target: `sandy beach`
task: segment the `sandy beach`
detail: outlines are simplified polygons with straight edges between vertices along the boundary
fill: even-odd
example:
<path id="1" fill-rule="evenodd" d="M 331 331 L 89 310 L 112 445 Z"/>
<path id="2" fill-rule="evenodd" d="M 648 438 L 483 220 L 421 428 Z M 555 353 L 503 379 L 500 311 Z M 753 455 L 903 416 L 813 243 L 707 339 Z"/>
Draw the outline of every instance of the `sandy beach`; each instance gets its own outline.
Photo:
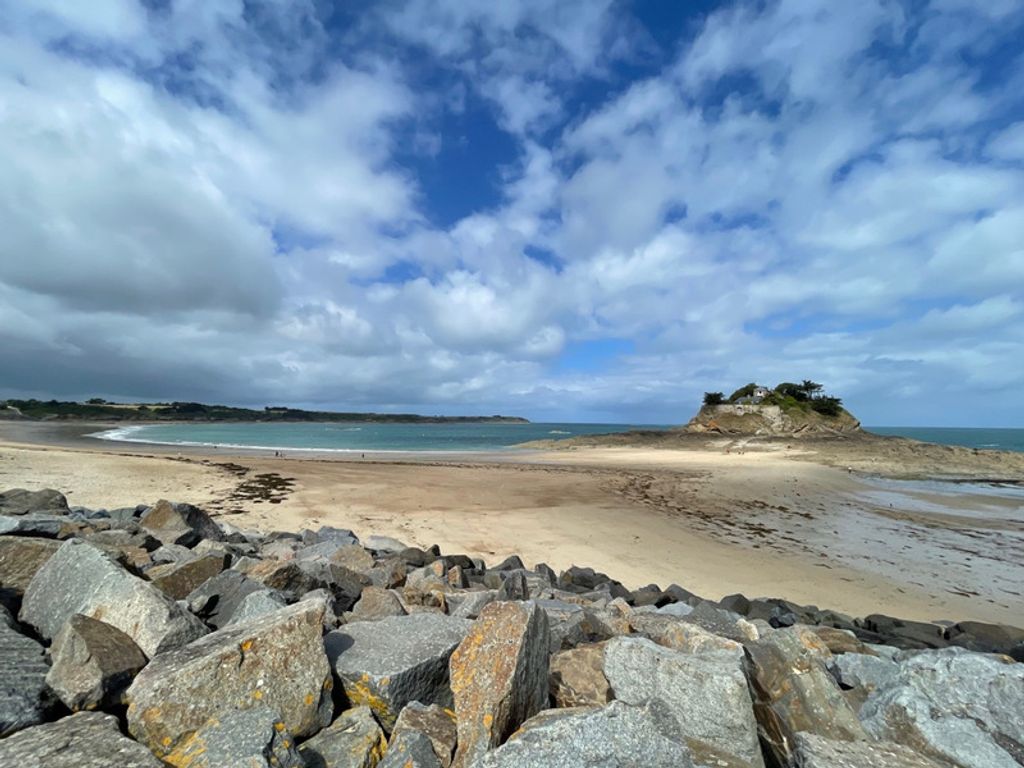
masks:
<path id="1" fill-rule="evenodd" d="M 1019 486 L 933 484 L 885 479 L 868 474 L 872 456 L 841 455 L 810 444 L 754 444 L 706 440 L 656 447 L 590 445 L 510 454 L 431 458 L 370 455 L 356 459 L 320 454 L 280 458 L 265 452 L 121 444 L 84 436 L 101 426 L 0 421 L 0 487 L 59 488 L 73 505 L 112 507 L 169 499 L 197 503 L 239 528 L 292 530 L 329 525 L 394 536 L 419 547 L 438 543 L 444 552 L 462 552 L 494 562 L 516 552 L 529 564 L 545 562 L 557 569 L 574 564 L 598 568 L 632 588 L 650 583 L 677 584 L 711 599 L 740 591 L 749 596 L 775 596 L 859 615 L 878 612 L 920 620 L 975 620 L 1019 624 L 1024 611 L 1024 497 Z M 1010 457 L 992 463 L 965 457 L 965 466 L 939 462 L 952 474 L 983 478 L 988 467 L 999 471 L 998 478 L 1021 480 L 1024 457 Z M 897 466 L 889 475 L 907 475 L 913 467 Z"/>

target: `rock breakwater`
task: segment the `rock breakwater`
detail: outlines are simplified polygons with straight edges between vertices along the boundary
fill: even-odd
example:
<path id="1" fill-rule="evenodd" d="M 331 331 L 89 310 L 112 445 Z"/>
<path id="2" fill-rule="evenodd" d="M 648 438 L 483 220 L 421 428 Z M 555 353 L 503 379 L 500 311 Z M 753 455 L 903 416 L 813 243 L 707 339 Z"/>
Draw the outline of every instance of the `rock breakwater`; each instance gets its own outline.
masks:
<path id="1" fill-rule="evenodd" d="M 677 585 L 630 590 L 597 570 L 575 566 L 559 573 L 542 564 L 528 570 L 516 556 L 489 567 L 481 560 L 336 528 L 266 533 L 237 530 L 191 505 L 167 502 L 113 510 L 71 508 L 60 493 L 0 492 L 0 766 L 111 766 L 375 768 L 649 767 L 780 768 L 1020 768 L 1024 761 L 1024 629 L 971 622 L 936 625 L 877 614 L 860 618 L 777 599 L 734 595 L 711 602 Z"/>

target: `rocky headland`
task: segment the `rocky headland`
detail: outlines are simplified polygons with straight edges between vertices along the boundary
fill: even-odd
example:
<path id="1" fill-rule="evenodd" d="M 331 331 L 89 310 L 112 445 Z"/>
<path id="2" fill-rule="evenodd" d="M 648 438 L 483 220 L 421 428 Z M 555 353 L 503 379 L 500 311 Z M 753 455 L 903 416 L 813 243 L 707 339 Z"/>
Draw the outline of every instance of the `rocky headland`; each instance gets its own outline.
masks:
<path id="1" fill-rule="evenodd" d="M 962 768 L 1019 768 L 1024 758 L 1024 629 L 971 622 L 934 625 L 877 614 L 860 618 L 777 599 L 733 595 L 713 603 L 675 584 L 630 590 L 594 569 L 574 566 L 558 574 L 543 564 L 528 570 L 517 556 L 496 564 L 336 528 L 260 534 L 238 530 L 192 505 L 166 502 L 111 510 L 71 507 L 58 491 L 0 493 L 0 764 L 15 766 L 210 766 L 424 767 L 619 766 Z"/>

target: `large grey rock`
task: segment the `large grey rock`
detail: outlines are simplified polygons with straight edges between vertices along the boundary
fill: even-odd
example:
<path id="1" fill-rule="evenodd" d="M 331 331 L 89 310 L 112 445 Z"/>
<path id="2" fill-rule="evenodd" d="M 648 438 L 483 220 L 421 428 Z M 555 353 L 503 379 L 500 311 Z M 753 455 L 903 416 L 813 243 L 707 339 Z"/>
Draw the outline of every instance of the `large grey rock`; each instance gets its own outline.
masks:
<path id="1" fill-rule="evenodd" d="M 899 662 L 877 656 L 871 656 L 853 653 L 844 653 L 833 658 L 830 667 L 838 682 L 845 688 L 863 688 L 867 692 L 873 691 L 881 685 L 894 679 L 899 673 Z"/>
<path id="2" fill-rule="evenodd" d="M 212 719 L 236 709 L 264 704 L 279 712 L 287 730 L 298 738 L 312 735 L 330 722 L 332 681 L 323 645 L 321 628 L 325 606 L 322 601 L 305 601 L 251 621 L 222 629 L 184 647 L 158 656 L 137 676 L 128 693 L 129 706 L 127 716 L 130 733 L 160 756 L 169 754 L 181 741 Z"/>
<path id="3" fill-rule="evenodd" d="M 405 616 L 385 618 L 378 621 L 349 623 L 327 635 L 324 642 L 331 666 L 341 683 L 348 699 L 353 706 L 368 705 L 389 734 L 402 708 L 411 701 L 451 706 L 452 696 L 449 681 L 449 658 L 469 630 L 470 621 L 437 614 L 416 613 Z"/>
<path id="4" fill-rule="evenodd" d="M 213 577 L 189 594 L 186 600 L 190 610 L 209 624 L 218 629 L 227 625 L 233 614 L 246 596 L 255 592 L 268 590 L 266 586 L 236 570 L 227 570 Z"/>
<path id="5" fill-rule="evenodd" d="M 208 554 L 183 561 L 156 566 L 147 571 L 146 576 L 156 587 L 175 600 L 182 600 L 207 581 L 223 571 L 227 567 L 229 557 L 222 554 Z"/>
<path id="6" fill-rule="evenodd" d="M 64 495 L 54 489 L 45 489 L 37 491 L 30 491 L 23 489 L 11 489 L 0 494 L 0 515 L 18 516 L 33 513 L 60 515 L 66 515 L 71 512 Z"/>
<path id="7" fill-rule="evenodd" d="M 278 593 L 268 588 L 250 593 L 243 598 L 233 612 L 226 626 L 229 626 L 270 614 L 286 605 L 286 600 Z"/>
<path id="8" fill-rule="evenodd" d="M 556 599 L 541 599 L 536 601 L 546 614 L 549 628 L 549 648 L 552 653 L 585 644 L 609 639 L 617 633 L 591 609 L 585 606 Z"/>
<path id="9" fill-rule="evenodd" d="M 170 765 L 192 768 L 306 768 L 306 764 L 300 755 L 292 737 L 277 712 L 266 706 L 261 705 L 245 709 L 228 711 L 210 720 L 179 745 L 165 760 Z"/>
<path id="10" fill-rule="evenodd" d="M 420 731 L 412 730 L 406 730 L 394 736 L 390 743 L 383 759 L 378 768 L 441 768 L 441 764 L 436 756 L 430 739 Z"/>
<path id="11" fill-rule="evenodd" d="M 546 613 L 534 602 L 496 602 L 485 607 L 467 635 L 451 657 L 451 682 L 458 729 L 458 747 L 453 764 L 458 768 L 467 768 L 490 749 L 502 743 L 527 719 L 545 707 L 548 699 L 549 633 Z"/>
<path id="12" fill-rule="evenodd" d="M 684 621 L 695 624 L 715 635 L 740 643 L 758 639 L 759 635 L 755 626 L 738 614 L 715 605 L 708 601 L 703 601 L 689 611 L 683 613 L 681 617 Z"/>
<path id="13" fill-rule="evenodd" d="M 107 554 L 84 541 L 70 539 L 37 572 L 25 594 L 20 616 L 23 622 L 31 625 L 45 638 L 52 639 L 72 615 L 78 613 L 106 622 L 127 633 L 148 657 L 186 644 L 206 633 L 206 627 L 172 599 L 142 579 L 128 572 Z"/>
<path id="14" fill-rule="evenodd" d="M 273 561 L 265 561 L 248 570 L 247 576 L 260 582 L 267 587 L 280 591 L 292 600 L 298 599 L 308 592 L 320 589 L 328 589 L 334 596 L 339 609 L 343 611 L 351 608 L 359 598 L 364 585 L 369 583 L 367 579 L 348 569 L 321 558 L 316 558 L 311 560 Z"/>
<path id="15" fill-rule="evenodd" d="M 671 736 L 671 725 L 664 716 L 648 708 L 631 706 L 617 701 L 599 709 L 582 708 L 547 711 L 530 720 L 501 747 L 482 756 L 473 768 L 631 768 L 692 768 L 693 764 L 688 749 Z"/>
<path id="16" fill-rule="evenodd" d="M 0 515 L 0 536 L 27 536 L 64 539 L 71 537 L 87 529 L 86 525 L 69 517 L 46 514 L 32 514 L 21 516 Z"/>
<path id="17" fill-rule="evenodd" d="M 16 610 L 33 576 L 61 546 L 60 542 L 52 539 L 15 536 L 0 536 L 0 605 L 5 605 L 12 610 Z"/>
<path id="18" fill-rule="evenodd" d="M 813 734 L 799 733 L 795 752 L 799 768 L 948 768 L 947 764 L 940 764 L 905 746 L 889 742 L 863 741 L 834 741 Z"/>
<path id="19" fill-rule="evenodd" d="M 406 612 L 400 600 L 390 591 L 376 586 L 367 586 L 362 589 L 361 597 L 351 610 L 351 621 L 373 621 L 395 616 L 403 616 Z"/>
<path id="20" fill-rule="evenodd" d="M 207 513 L 192 505 L 161 500 L 141 516 L 140 525 L 163 543 L 171 543 L 193 548 L 202 539 L 220 540 L 224 538 L 222 531 Z"/>
<path id="21" fill-rule="evenodd" d="M 448 594 L 447 599 L 450 615 L 461 618 L 470 619 L 476 619 L 485 606 L 498 600 L 498 590 L 483 590 Z"/>
<path id="22" fill-rule="evenodd" d="M 385 553 L 398 553 L 408 549 L 408 545 L 394 538 L 380 535 L 370 535 L 362 540 L 362 546 L 368 550 Z"/>
<path id="23" fill-rule="evenodd" d="M 679 617 L 661 614 L 638 612 L 634 611 L 626 617 L 630 627 L 633 631 L 665 647 L 689 653 L 708 651 L 723 651 L 731 654 L 737 658 L 743 658 L 743 646 L 736 641 L 717 635 L 690 621 L 688 617 Z"/>
<path id="24" fill-rule="evenodd" d="M 805 732 L 833 740 L 848 741 L 867 739 L 867 733 L 825 666 L 833 659 L 827 647 L 819 637 L 806 627 L 791 627 L 777 630 L 746 646 L 748 659 L 747 669 L 762 740 L 780 765 L 793 765 L 796 759 L 793 753 L 796 733 Z"/>
<path id="25" fill-rule="evenodd" d="M 0 737 L 41 722 L 55 700 L 46 683 L 46 676 L 49 668 L 45 659 L 45 651 L 40 644 L 20 633 L 13 618 L 0 606 Z"/>
<path id="26" fill-rule="evenodd" d="M 401 738 L 406 731 L 415 731 L 423 734 L 429 739 L 438 762 L 442 768 L 448 768 L 451 764 L 457 741 L 457 730 L 454 713 L 435 704 L 427 706 L 417 702 L 410 702 L 400 713 L 392 734 L 393 739 Z"/>
<path id="27" fill-rule="evenodd" d="M 300 752 L 308 768 L 375 768 L 384 754 L 387 744 L 384 734 L 374 717 L 369 707 L 364 705 L 348 710 L 340 715 L 332 724 L 301 745 Z"/>
<path id="28" fill-rule="evenodd" d="M 55 637 L 50 650 L 52 666 L 47 675 L 47 682 L 64 704 L 73 711 L 84 709 L 104 708 L 122 703 L 123 694 L 135 676 L 148 663 L 145 654 L 128 635 L 113 626 L 80 614 L 74 614 Z"/>
<path id="29" fill-rule="evenodd" d="M 1001 657 L 968 652 L 958 648 L 918 653 L 902 662 L 897 675 L 882 680 L 861 707 L 860 714 L 866 728 L 875 737 L 901 743 L 931 757 L 946 760 L 964 768 L 1019 768 L 1024 762 L 1024 664 L 1008 662 Z"/>
<path id="30" fill-rule="evenodd" d="M 621 637 L 607 642 L 604 655 L 604 672 L 616 699 L 636 706 L 653 702 L 669 711 L 678 724 L 680 733 L 687 739 L 703 742 L 727 754 L 731 754 L 756 766 L 763 766 L 750 694 L 741 661 L 727 651 L 718 650 L 689 654 L 662 647 L 645 638 Z"/>
<path id="31" fill-rule="evenodd" d="M 161 768 L 162 764 L 146 747 L 122 735 L 115 717 L 95 712 L 81 712 L 54 722 L 32 727 L 0 741 L 0 765 L 21 768 Z"/>

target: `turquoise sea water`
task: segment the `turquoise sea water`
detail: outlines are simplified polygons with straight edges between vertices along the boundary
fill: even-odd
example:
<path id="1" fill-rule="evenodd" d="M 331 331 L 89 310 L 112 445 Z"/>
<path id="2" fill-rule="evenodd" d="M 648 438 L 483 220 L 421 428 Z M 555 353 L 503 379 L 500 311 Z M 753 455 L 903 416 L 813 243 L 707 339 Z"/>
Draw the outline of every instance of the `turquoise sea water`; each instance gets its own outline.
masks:
<path id="1" fill-rule="evenodd" d="M 927 442 L 962 446 L 973 448 L 1024 452 L 1024 429 L 1014 428 L 949 428 L 927 427 L 864 427 L 869 431 L 877 434 L 899 436 Z"/>
<path id="2" fill-rule="evenodd" d="M 668 429 L 668 426 L 576 423 L 462 423 L 440 424 L 342 423 L 222 423 L 218 424 L 181 424 L 130 426 L 111 430 L 94 435 L 105 439 L 190 446 L 246 447 L 280 450 L 341 451 L 364 451 L 446 451 L 453 452 L 502 450 L 529 441 L 628 431 L 635 429 Z"/>

